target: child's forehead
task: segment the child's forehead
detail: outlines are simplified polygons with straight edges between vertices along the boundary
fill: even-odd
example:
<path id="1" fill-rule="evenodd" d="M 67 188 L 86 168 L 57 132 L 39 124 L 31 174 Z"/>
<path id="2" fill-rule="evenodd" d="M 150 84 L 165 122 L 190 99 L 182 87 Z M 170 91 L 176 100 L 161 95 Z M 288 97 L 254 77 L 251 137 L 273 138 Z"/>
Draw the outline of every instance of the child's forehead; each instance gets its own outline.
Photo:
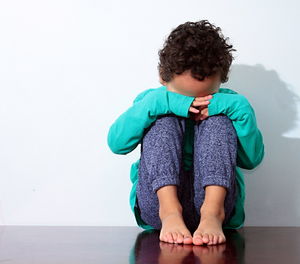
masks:
<path id="1" fill-rule="evenodd" d="M 220 87 L 221 81 L 220 82 L 220 77 L 216 75 L 207 77 L 202 80 L 202 81 L 197 79 L 193 77 L 189 71 L 179 74 L 174 75 L 172 80 L 166 85 L 170 87 L 171 91 L 172 89 L 177 91 L 180 93 L 186 94 L 194 96 L 201 96 L 213 93 L 218 91 Z"/>
<path id="2" fill-rule="evenodd" d="M 220 80 L 220 74 L 218 73 L 215 74 L 210 76 L 207 76 L 201 81 L 193 77 L 190 70 L 188 70 L 180 74 L 175 74 L 172 80 L 178 84 L 185 85 L 200 87 L 198 86 L 209 86 L 219 82 Z"/>

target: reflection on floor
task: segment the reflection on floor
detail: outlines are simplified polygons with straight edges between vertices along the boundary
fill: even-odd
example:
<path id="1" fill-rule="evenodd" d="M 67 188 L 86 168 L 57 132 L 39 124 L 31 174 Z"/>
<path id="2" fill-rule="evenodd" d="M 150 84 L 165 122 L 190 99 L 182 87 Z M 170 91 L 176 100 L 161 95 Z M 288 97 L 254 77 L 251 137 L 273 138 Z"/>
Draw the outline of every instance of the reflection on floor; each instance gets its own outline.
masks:
<path id="1" fill-rule="evenodd" d="M 199 246 L 193 245 L 173 244 L 159 241 L 159 230 L 146 231 L 137 227 L 98 227 L 52 226 L 0 226 L 0 263 L 21 264 L 40 264 L 75 264 L 79 263 L 83 264 L 138 263 L 144 264 L 151 263 L 165 263 L 169 264 L 184 263 L 207 263 L 211 264 L 227 263 L 274 264 L 279 263 L 300 264 L 300 227 L 244 227 L 238 230 L 223 230 L 226 237 L 226 243 L 211 246 L 205 245 Z"/>

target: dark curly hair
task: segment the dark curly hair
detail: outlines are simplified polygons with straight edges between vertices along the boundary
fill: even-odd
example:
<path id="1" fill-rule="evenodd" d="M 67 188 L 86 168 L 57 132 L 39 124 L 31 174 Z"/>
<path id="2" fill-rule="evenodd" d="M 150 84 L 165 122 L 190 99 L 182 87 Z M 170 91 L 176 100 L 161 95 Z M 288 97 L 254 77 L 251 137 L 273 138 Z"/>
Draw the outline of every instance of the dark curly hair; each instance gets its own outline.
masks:
<path id="1" fill-rule="evenodd" d="M 220 73 L 222 83 L 227 82 L 229 69 L 231 65 L 233 58 L 231 51 L 236 51 L 233 46 L 226 43 L 227 37 L 225 40 L 220 28 L 221 27 L 217 27 L 205 20 L 194 22 L 189 21 L 176 27 L 167 38 L 162 49 L 158 51 L 159 59 L 158 69 L 160 77 L 163 81 L 168 82 L 172 80 L 174 74 L 180 74 L 187 70 L 191 70 L 191 76 L 201 81 L 206 77 L 213 75 L 216 73 Z"/>

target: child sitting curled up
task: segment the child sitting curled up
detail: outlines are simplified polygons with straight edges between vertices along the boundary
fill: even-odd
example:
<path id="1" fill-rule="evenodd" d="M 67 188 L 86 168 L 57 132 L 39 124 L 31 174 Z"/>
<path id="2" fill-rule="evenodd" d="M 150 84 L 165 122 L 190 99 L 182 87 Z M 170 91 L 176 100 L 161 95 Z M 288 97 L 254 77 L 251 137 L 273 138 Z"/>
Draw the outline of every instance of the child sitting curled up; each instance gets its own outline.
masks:
<path id="1" fill-rule="evenodd" d="M 136 97 L 132 106 L 114 121 L 109 130 L 107 141 L 110 148 L 115 154 L 128 154 L 141 142 L 141 158 L 131 167 L 131 179 L 133 186 L 130 195 L 130 205 L 139 226 L 146 229 L 160 229 L 159 240 L 171 243 L 179 243 L 200 245 L 205 244 L 212 245 L 226 242 L 223 229 L 237 229 L 243 226 L 245 216 L 244 211 L 245 191 L 242 172 L 237 168 L 252 169 L 261 163 L 264 155 L 264 147 L 262 135 L 256 125 L 255 112 L 246 98 L 234 91 L 226 88 L 220 88 L 220 84 L 228 80 L 229 69 L 233 59 L 231 53 L 232 45 L 227 44 L 220 30 L 206 20 L 195 22 L 187 22 L 178 26 L 169 35 L 162 50 L 159 51 L 159 78 L 162 86 L 145 90 Z"/>

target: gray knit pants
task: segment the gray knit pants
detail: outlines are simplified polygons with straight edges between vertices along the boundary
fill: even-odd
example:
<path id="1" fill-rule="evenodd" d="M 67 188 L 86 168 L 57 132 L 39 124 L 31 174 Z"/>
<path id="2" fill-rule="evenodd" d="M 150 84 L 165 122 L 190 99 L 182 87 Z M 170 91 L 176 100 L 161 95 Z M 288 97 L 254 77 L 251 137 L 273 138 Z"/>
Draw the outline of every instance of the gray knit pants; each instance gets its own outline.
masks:
<path id="1" fill-rule="evenodd" d="M 136 191 L 137 199 L 137 203 L 142 219 L 148 224 L 157 229 L 161 229 L 162 225 L 159 216 L 159 201 L 156 192 L 159 188 L 168 185 L 177 185 L 177 191 L 178 197 L 183 209 L 183 218 L 188 229 L 192 232 L 198 227 L 200 219 L 200 209 L 205 197 L 205 191 L 204 187 L 208 185 L 218 185 L 226 187 L 227 191 L 224 203 L 225 217 L 223 225 L 227 222 L 233 212 L 236 196 L 236 187 L 235 172 L 237 149 L 237 135 L 235 130 L 231 121 L 227 116 L 222 114 L 211 116 L 194 124 L 194 138 L 193 161 L 192 169 L 187 171 L 183 169 L 183 151 L 185 127 L 185 118 L 171 114 L 166 114 L 158 117 L 145 131 L 141 144 L 141 158 L 138 171 L 138 181 Z"/>

